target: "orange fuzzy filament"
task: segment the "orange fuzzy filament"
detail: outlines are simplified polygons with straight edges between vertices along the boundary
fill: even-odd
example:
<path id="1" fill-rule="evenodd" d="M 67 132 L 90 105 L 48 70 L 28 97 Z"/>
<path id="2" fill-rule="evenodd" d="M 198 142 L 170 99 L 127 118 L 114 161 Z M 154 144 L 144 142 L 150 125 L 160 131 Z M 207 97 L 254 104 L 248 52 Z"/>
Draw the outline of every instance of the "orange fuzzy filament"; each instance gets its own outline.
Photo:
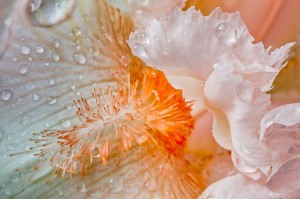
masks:
<path id="1" fill-rule="evenodd" d="M 181 151 L 190 132 L 193 127 L 194 121 L 190 114 L 191 108 L 189 104 L 185 102 L 181 91 L 173 88 L 167 81 L 163 73 L 157 70 L 148 68 L 141 85 L 137 82 L 130 85 L 123 82 L 119 82 L 117 91 L 113 92 L 109 88 L 104 91 L 100 89 L 99 93 L 95 88 L 92 94 L 94 100 L 93 107 L 86 99 L 82 98 L 74 102 L 77 108 L 77 116 L 82 121 L 82 125 L 75 125 L 71 130 L 45 131 L 36 135 L 40 137 L 31 139 L 37 143 L 43 143 L 36 148 L 40 151 L 35 155 L 44 157 L 40 164 L 45 163 L 48 159 L 59 176 L 64 176 L 68 172 L 71 176 L 79 171 L 82 175 L 86 175 L 88 165 L 95 159 L 101 160 L 105 166 L 109 156 L 113 151 L 116 155 L 124 151 L 128 151 L 133 144 L 142 144 L 147 141 L 150 141 L 156 145 L 164 147 L 169 153 L 175 155 Z M 137 88 L 141 88 L 139 92 Z"/>

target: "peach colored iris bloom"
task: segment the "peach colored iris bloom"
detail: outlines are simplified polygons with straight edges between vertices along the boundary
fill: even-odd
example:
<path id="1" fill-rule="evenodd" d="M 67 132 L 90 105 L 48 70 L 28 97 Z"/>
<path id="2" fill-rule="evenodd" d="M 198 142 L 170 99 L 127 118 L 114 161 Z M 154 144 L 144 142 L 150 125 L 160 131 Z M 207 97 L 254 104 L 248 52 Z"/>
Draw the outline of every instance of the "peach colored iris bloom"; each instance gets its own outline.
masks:
<path id="1" fill-rule="evenodd" d="M 11 16 L 4 22 L 0 50 L 0 103 L 1 163 L 0 198 L 195 198 L 297 198 L 299 194 L 299 117 L 299 104 L 290 104 L 271 110 L 269 91 L 277 74 L 284 66 L 290 47 L 294 44 L 288 44 L 271 52 L 261 44 L 252 44 L 253 39 L 238 13 L 232 14 L 224 13 L 217 8 L 206 18 L 193 8 L 183 11 L 177 8 L 183 6 L 183 1 L 152 2 L 148 1 L 128 1 L 129 10 L 133 10 L 133 19 L 111 7 L 104 1 L 89 0 L 80 2 L 71 1 L 17 1 Z M 213 137 L 198 142 L 197 155 L 185 150 L 187 138 L 191 139 L 195 118 L 203 116 L 205 109 L 214 114 Z M 199 124 L 206 128 L 208 120 L 202 119 Z"/>

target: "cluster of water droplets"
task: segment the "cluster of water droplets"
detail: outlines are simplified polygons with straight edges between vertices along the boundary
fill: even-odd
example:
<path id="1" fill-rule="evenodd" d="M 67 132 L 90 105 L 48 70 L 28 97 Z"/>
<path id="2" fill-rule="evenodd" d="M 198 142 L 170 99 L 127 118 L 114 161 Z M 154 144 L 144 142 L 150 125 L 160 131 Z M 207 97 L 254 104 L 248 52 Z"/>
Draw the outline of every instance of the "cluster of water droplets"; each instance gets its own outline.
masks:
<path id="1" fill-rule="evenodd" d="M 144 46 L 144 45 L 148 45 L 150 41 L 149 37 L 146 32 L 142 31 L 140 31 L 136 36 L 136 40 L 137 42 L 132 46 L 132 50 L 133 54 L 134 54 L 139 57 L 143 57 L 141 58 L 147 57 L 147 52 Z"/>

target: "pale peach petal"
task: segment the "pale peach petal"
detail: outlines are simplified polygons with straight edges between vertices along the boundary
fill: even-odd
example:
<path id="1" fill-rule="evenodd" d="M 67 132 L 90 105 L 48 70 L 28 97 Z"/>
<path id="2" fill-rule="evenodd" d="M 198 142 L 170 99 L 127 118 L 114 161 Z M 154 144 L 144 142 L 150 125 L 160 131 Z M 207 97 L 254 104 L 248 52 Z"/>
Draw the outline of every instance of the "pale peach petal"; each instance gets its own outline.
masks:
<path id="1" fill-rule="evenodd" d="M 198 152 L 202 154 L 215 154 L 217 150 L 217 144 L 214 139 L 212 135 L 212 126 L 213 116 L 210 112 L 205 112 L 198 116 L 198 117 L 195 123 L 195 128 L 192 132 L 188 140 L 188 146 L 187 146 L 189 151 Z"/>
<path id="2" fill-rule="evenodd" d="M 222 179 L 219 181 L 209 186 L 199 198 L 200 199 L 208 199 L 212 198 L 217 199 L 251 199 L 255 198 L 260 199 L 272 199 L 283 198 L 296 199 L 300 196 L 299 193 L 279 194 L 274 193 L 270 190 L 263 184 L 257 182 L 241 174 L 236 174 Z"/>

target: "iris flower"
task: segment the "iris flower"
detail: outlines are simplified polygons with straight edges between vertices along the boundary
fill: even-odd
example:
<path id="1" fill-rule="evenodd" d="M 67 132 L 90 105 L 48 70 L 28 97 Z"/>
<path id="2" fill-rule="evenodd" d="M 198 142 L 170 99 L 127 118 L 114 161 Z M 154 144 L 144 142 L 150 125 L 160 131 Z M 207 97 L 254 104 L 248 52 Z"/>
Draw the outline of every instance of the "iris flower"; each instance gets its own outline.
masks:
<path id="1" fill-rule="evenodd" d="M 130 14 L 123 13 L 103 0 L 67 1 L 50 1 L 31 0 L 16 2 L 11 15 L 1 24 L 0 51 L 0 121 L 1 161 L 0 198 L 238 198 L 296 198 L 300 196 L 299 188 L 300 103 L 284 105 L 274 109 L 270 108 L 270 91 L 275 78 L 286 63 L 289 51 L 295 43 L 289 43 L 275 50 L 266 49 L 262 43 L 253 44 L 253 39 L 238 13 L 223 13 L 219 7 L 206 17 L 192 7 L 182 12 L 183 1 L 128 1 Z M 214 114 L 212 134 L 218 145 L 211 139 L 199 141 L 200 150 L 193 154 L 187 144 L 195 130 L 195 121 L 203 116 L 205 110 Z"/>

